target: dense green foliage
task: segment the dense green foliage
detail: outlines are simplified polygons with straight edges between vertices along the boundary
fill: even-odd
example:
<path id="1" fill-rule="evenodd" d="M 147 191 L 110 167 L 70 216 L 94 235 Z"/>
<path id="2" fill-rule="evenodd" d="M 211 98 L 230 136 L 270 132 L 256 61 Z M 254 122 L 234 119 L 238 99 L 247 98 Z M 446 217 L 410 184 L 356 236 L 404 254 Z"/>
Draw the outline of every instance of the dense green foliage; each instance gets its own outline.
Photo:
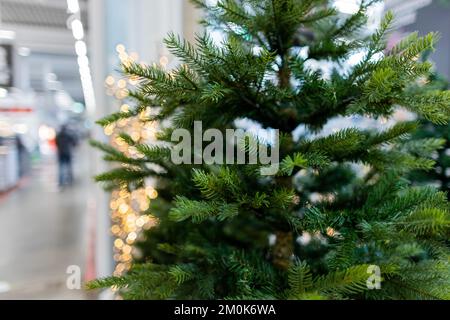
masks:
<path id="1" fill-rule="evenodd" d="M 432 170 L 427 171 L 413 170 L 409 176 L 414 184 L 421 185 L 432 185 L 447 193 L 448 198 L 450 195 L 448 192 L 450 188 L 450 155 L 449 151 L 450 147 L 450 124 L 441 125 L 435 124 L 422 118 L 420 128 L 413 134 L 413 138 L 419 143 L 424 139 L 436 138 L 445 140 L 443 147 L 438 150 L 433 154 L 436 164 Z M 417 85 L 417 90 L 423 91 L 424 90 L 448 90 L 449 84 L 445 78 L 436 73 L 432 73 L 426 81 L 419 82 Z"/>
<path id="2" fill-rule="evenodd" d="M 410 136 L 420 124 L 413 122 L 399 123 L 384 131 L 350 128 L 327 135 L 293 137 L 293 131 L 300 125 L 319 135 L 330 119 L 341 116 L 391 117 L 396 108 L 402 107 L 436 124 L 447 124 L 450 114 L 450 92 L 439 90 L 420 90 L 412 84 L 430 73 L 431 64 L 417 59 L 424 51 L 432 50 L 436 40 L 435 33 L 422 37 L 414 33 L 385 54 L 385 36 L 394 17 L 388 13 L 377 32 L 369 36 L 364 35 L 367 8 L 376 1 L 363 1 L 358 14 L 347 16 L 337 13 L 326 0 L 222 0 L 213 8 L 197 0 L 196 4 L 206 11 L 205 25 L 225 31 L 228 36 L 222 45 L 216 45 L 207 34 L 199 35 L 193 45 L 171 34 L 165 44 L 182 63 L 177 69 L 168 71 L 159 66 L 123 65 L 124 74 L 141 79 L 138 88 L 130 95 L 136 102 L 136 109 L 129 113 L 118 113 L 100 120 L 102 126 L 135 115 L 150 105 L 159 111 L 145 121 L 161 121 L 164 128 L 158 136 L 163 144 L 135 146 L 146 156 L 141 159 L 130 159 L 106 146 L 107 159 L 123 164 L 120 168 L 99 176 L 98 180 L 111 185 L 127 184 L 131 189 L 141 186 L 147 177 L 157 177 L 159 199 L 153 202 L 150 212 L 159 218 L 161 224 L 147 233 L 147 240 L 140 245 L 145 259 L 124 277 L 100 279 L 90 284 L 91 288 L 115 286 L 122 288 L 122 296 L 131 299 L 450 299 L 449 235 L 450 217 L 446 194 L 429 187 L 411 187 L 405 178 L 411 170 L 431 170 L 435 162 L 430 156 L 443 145 L 443 141 L 435 138 L 413 141 Z M 265 128 L 279 129 L 281 133 L 281 170 L 277 176 L 260 176 L 259 165 L 175 165 L 170 161 L 171 133 L 176 128 L 193 129 L 193 121 L 201 120 L 204 128 L 235 128 L 237 118 L 254 120 Z M 370 290 L 366 283 L 371 275 L 368 271 L 370 264 L 381 268 L 381 290 Z M 314 61 L 329 61 L 335 66 L 330 75 L 312 66 Z M 365 52 L 362 62 L 349 69 L 345 66 L 350 54 Z M 131 145 L 134 141 L 124 134 L 123 139 Z"/>

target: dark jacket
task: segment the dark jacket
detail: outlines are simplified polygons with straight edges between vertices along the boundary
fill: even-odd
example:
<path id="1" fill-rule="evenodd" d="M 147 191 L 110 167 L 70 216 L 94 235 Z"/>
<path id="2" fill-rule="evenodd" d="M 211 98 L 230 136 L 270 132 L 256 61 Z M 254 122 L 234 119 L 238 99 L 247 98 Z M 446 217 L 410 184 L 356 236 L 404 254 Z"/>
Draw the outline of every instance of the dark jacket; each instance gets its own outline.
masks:
<path id="1" fill-rule="evenodd" d="M 56 139 L 56 143 L 58 150 L 58 155 L 60 159 L 65 159 L 70 160 L 72 156 L 72 151 L 76 144 L 76 140 L 74 136 L 70 133 L 68 129 L 64 128 L 57 134 Z"/>

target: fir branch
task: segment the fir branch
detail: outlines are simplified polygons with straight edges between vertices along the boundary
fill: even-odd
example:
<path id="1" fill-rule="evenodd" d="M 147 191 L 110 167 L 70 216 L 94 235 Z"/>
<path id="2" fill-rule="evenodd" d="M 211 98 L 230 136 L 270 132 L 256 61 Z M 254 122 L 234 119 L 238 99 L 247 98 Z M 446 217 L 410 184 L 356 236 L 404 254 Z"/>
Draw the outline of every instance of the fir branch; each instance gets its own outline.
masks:
<path id="1" fill-rule="evenodd" d="M 289 268 L 288 274 L 288 281 L 290 288 L 288 295 L 291 297 L 300 297 L 304 295 L 313 288 L 314 284 L 313 283 L 313 277 L 310 268 L 306 262 L 302 262 L 298 260 Z"/>

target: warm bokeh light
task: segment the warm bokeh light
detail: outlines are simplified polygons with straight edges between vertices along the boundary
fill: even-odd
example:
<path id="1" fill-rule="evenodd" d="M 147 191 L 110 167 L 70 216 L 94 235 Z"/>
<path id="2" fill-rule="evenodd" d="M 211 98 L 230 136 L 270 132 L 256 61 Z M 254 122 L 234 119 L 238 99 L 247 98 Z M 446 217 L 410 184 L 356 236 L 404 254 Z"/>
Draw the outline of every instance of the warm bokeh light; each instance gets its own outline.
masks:
<path id="1" fill-rule="evenodd" d="M 115 238 L 114 245 L 114 259 L 117 263 L 113 275 L 121 275 L 130 269 L 132 264 L 133 256 L 135 252 L 134 245 L 140 238 L 144 230 L 148 230 L 158 224 L 158 220 L 149 213 L 151 201 L 158 197 L 158 192 L 151 185 L 135 190 L 130 190 L 125 184 L 117 190 L 112 192 L 110 204 L 112 224 L 110 231 Z M 128 157 L 139 159 L 144 157 L 135 146 L 129 145 L 120 137 L 121 132 L 129 135 L 135 144 L 150 143 L 155 140 L 156 133 L 158 129 L 158 122 L 144 122 L 150 115 L 149 111 L 144 111 L 137 116 L 126 119 L 122 119 L 104 128 L 104 133 L 111 138 L 109 143 Z M 120 112 L 125 113 L 131 112 L 132 108 L 126 101 L 128 94 L 127 87 L 137 85 L 138 78 L 117 79 L 110 75 L 105 80 L 105 84 L 108 95 L 116 97 Z M 124 45 L 119 44 L 116 48 L 121 63 L 126 64 L 139 59 L 137 53 L 128 54 Z"/>

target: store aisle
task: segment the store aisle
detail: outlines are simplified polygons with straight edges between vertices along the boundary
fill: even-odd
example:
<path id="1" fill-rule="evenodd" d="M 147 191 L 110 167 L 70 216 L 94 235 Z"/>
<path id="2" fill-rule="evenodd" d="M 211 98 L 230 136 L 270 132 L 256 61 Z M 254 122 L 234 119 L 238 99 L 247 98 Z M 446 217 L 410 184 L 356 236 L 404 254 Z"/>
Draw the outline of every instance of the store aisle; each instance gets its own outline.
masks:
<path id="1" fill-rule="evenodd" d="M 93 187 L 89 165 L 89 146 L 83 146 L 78 149 L 74 162 L 75 185 L 64 190 L 58 190 L 57 181 L 57 164 L 54 156 L 49 156 L 41 161 L 40 165 L 33 168 L 31 177 L 23 181 L 20 187 L 5 197 L 0 198 L 0 299 L 82 299 L 87 298 L 82 290 L 68 290 L 66 284 L 68 266 L 75 265 L 79 266 L 84 274 L 86 264 L 88 236 L 87 218 L 89 194 Z"/>

